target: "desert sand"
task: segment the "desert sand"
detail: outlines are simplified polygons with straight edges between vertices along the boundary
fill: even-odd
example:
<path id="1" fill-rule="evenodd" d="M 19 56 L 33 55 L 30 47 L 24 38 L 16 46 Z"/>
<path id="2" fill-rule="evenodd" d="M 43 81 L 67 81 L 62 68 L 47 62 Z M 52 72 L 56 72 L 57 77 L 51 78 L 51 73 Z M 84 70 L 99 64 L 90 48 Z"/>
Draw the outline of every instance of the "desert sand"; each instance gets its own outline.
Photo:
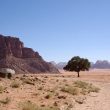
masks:
<path id="1" fill-rule="evenodd" d="M 19 74 L 21 75 L 16 75 L 11 79 L 6 79 L 0 78 L 0 86 L 2 86 L 2 88 L 0 94 L 0 110 L 27 110 L 25 109 L 23 109 L 22 104 L 26 102 L 31 102 L 38 106 L 45 108 L 41 110 L 56 110 L 58 109 L 52 108 L 54 106 L 59 108 L 59 110 L 110 110 L 110 70 L 89 70 L 91 71 L 84 72 L 80 72 L 80 78 L 77 78 L 77 73 L 73 72 L 69 72 L 61 71 L 61 74 L 31 74 L 27 75 Z M 99 92 L 91 92 L 87 94 L 83 95 L 79 93 L 78 95 L 74 95 L 61 91 L 61 88 L 66 86 L 73 85 L 75 81 L 81 81 L 86 82 L 90 84 L 92 83 L 95 86 L 99 88 L 100 88 Z M 46 109 L 46 107 L 50 107 L 50 109 Z M 41 109 L 31 109 L 33 110 L 39 110 Z M 30 109 L 26 109 L 28 110 L 30 110 Z M 17 84 L 17 88 L 16 86 Z"/>

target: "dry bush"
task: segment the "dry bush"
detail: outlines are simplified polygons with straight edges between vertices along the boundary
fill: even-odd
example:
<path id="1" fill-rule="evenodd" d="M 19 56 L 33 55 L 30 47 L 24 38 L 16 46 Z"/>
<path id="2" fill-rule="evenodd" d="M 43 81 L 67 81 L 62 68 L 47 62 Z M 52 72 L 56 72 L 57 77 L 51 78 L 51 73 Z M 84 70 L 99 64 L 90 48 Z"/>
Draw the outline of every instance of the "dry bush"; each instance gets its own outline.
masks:
<path id="1" fill-rule="evenodd" d="M 27 78 L 28 79 L 23 79 L 23 83 L 32 85 L 36 85 L 35 84 L 31 79 Z"/>
<path id="2" fill-rule="evenodd" d="M 38 110 L 36 105 L 29 101 L 25 101 L 27 102 L 20 103 L 20 106 L 22 110 Z"/>
<path id="3" fill-rule="evenodd" d="M 92 85 L 92 84 L 81 81 L 75 81 L 73 85 L 72 86 L 70 85 L 65 86 L 61 88 L 61 91 L 69 93 L 73 95 L 76 95 L 81 94 L 85 95 L 91 92 L 99 92 L 100 89 L 99 88 Z"/>
<path id="4" fill-rule="evenodd" d="M 0 93 L 3 93 L 6 88 L 0 85 Z"/>
<path id="5" fill-rule="evenodd" d="M 27 101 L 21 104 L 20 105 L 22 109 L 23 110 L 61 110 L 59 108 L 55 107 L 42 107 L 38 106 L 33 103 L 29 101 Z"/>
<path id="6" fill-rule="evenodd" d="M 54 93 L 52 92 L 48 92 L 45 97 L 46 99 L 50 99 L 53 95 L 54 97 Z"/>
<path id="7" fill-rule="evenodd" d="M 47 94 L 45 97 L 46 99 L 50 99 L 51 98 L 51 94 Z"/>
<path id="8" fill-rule="evenodd" d="M 0 103 L 5 104 L 9 104 L 11 100 L 9 97 L 5 97 L 7 98 L 0 100 Z"/>
<path id="9" fill-rule="evenodd" d="M 81 81 L 75 81 L 74 83 L 75 87 L 78 87 L 84 89 L 89 88 L 87 87 L 91 84 Z"/>
<path id="10" fill-rule="evenodd" d="M 43 86 L 40 86 L 39 88 L 38 86 L 38 90 L 43 90 Z"/>
<path id="11" fill-rule="evenodd" d="M 13 81 L 10 86 L 13 88 L 19 88 L 20 87 L 20 83 L 16 81 Z"/>
<path id="12" fill-rule="evenodd" d="M 77 88 L 73 86 L 65 86 L 67 87 L 62 87 L 61 90 L 62 92 L 66 92 L 71 94 L 74 95 L 78 95 L 79 93 L 79 88 Z"/>
<path id="13" fill-rule="evenodd" d="M 97 94 L 100 90 L 101 89 L 95 86 L 91 85 L 89 88 L 90 93 L 91 92 L 96 92 Z"/>
<path id="14" fill-rule="evenodd" d="M 99 92 L 100 89 L 97 87 L 96 87 L 90 83 L 88 83 L 81 81 L 75 81 L 74 84 L 75 87 L 81 88 L 81 93 L 85 95 L 91 92 Z"/>

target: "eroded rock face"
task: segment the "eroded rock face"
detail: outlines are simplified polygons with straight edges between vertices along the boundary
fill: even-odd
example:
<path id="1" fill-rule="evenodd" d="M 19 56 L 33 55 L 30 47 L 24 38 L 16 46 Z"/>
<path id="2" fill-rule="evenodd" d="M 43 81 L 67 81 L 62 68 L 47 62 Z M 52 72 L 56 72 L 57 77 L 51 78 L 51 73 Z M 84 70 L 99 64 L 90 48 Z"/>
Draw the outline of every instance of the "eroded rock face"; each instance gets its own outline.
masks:
<path id="1" fill-rule="evenodd" d="M 58 73 L 59 71 L 51 64 L 43 60 L 41 56 L 40 57 L 39 53 L 34 51 L 33 49 L 25 47 L 24 46 L 23 42 L 20 41 L 19 38 L 8 36 L 6 36 L 0 35 L 0 68 L 11 68 L 15 70 L 17 74 L 18 73 L 34 73 L 47 72 Z"/>
<path id="2" fill-rule="evenodd" d="M 7 36 L 0 35 L 0 58 L 3 58 L 7 56 L 11 55 L 18 58 L 34 58 L 38 57 L 38 53 L 34 52 L 33 49 L 25 47 L 24 46 L 23 42 L 20 41 L 19 38 L 18 38 Z"/>
<path id="3" fill-rule="evenodd" d="M 18 39 L 20 38 L 9 37 L 11 36 L 6 36 L 6 37 L 2 35 L 0 35 L 0 58 L 3 58 L 10 55 L 20 58 L 22 57 L 22 53 L 23 43 Z"/>

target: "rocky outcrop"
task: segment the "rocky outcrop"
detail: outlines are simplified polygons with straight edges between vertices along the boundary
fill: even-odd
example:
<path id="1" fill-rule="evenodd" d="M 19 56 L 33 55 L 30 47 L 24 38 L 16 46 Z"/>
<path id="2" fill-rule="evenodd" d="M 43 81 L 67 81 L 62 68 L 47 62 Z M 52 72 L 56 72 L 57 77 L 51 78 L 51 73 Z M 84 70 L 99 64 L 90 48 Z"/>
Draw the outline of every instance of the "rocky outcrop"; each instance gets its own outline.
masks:
<path id="1" fill-rule="evenodd" d="M 39 53 L 34 51 L 33 49 L 25 47 L 24 46 L 23 42 L 20 41 L 19 38 L 8 36 L 6 36 L 0 35 L 0 68 L 10 68 L 15 70 L 17 74 L 18 73 L 37 73 L 46 72 L 57 73 L 59 72 L 52 64 L 47 62 L 43 60 L 41 56 L 40 57 Z"/>
<path id="2" fill-rule="evenodd" d="M 23 43 L 18 39 L 20 38 L 14 38 L 13 36 L 13 38 L 9 36 L 5 37 L 1 35 L 0 36 L 0 58 L 3 58 L 7 56 L 12 55 L 16 57 L 21 58 L 22 57 L 22 53 Z"/>
<path id="3" fill-rule="evenodd" d="M 7 56 L 11 55 L 18 58 L 35 58 L 39 57 L 39 56 L 38 52 L 34 52 L 33 49 L 25 47 L 24 46 L 23 42 L 20 41 L 19 38 L 18 38 L 7 36 L 0 35 L 0 58 L 3 58 Z"/>

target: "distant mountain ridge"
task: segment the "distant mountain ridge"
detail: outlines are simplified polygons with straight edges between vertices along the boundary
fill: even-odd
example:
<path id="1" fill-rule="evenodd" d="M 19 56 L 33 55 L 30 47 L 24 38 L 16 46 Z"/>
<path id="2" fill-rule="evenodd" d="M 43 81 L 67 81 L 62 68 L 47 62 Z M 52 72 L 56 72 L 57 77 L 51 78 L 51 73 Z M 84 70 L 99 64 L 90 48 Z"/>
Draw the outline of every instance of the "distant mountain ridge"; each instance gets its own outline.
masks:
<path id="1" fill-rule="evenodd" d="M 61 62 L 57 63 L 54 61 L 49 62 L 51 63 L 58 69 L 63 69 L 64 66 L 66 66 L 67 62 Z"/>
<path id="2" fill-rule="evenodd" d="M 110 62 L 106 60 L 97 60 L 95 63 L 91 62 L 91 69 L 110 69 Z M 58 69 L 63 69 L 64 67 L 65 65 L 66 67 L 67 62 L 61 62 L 57 63 L 53 61 L 51 63 Z"/>
<path id="3" fill-rule="evenodd" d="M 96 63 L 91 64 L 91 68 L 102 69 L 110 69 L 110 62 L 106 60 L 97 60 Z"/>

